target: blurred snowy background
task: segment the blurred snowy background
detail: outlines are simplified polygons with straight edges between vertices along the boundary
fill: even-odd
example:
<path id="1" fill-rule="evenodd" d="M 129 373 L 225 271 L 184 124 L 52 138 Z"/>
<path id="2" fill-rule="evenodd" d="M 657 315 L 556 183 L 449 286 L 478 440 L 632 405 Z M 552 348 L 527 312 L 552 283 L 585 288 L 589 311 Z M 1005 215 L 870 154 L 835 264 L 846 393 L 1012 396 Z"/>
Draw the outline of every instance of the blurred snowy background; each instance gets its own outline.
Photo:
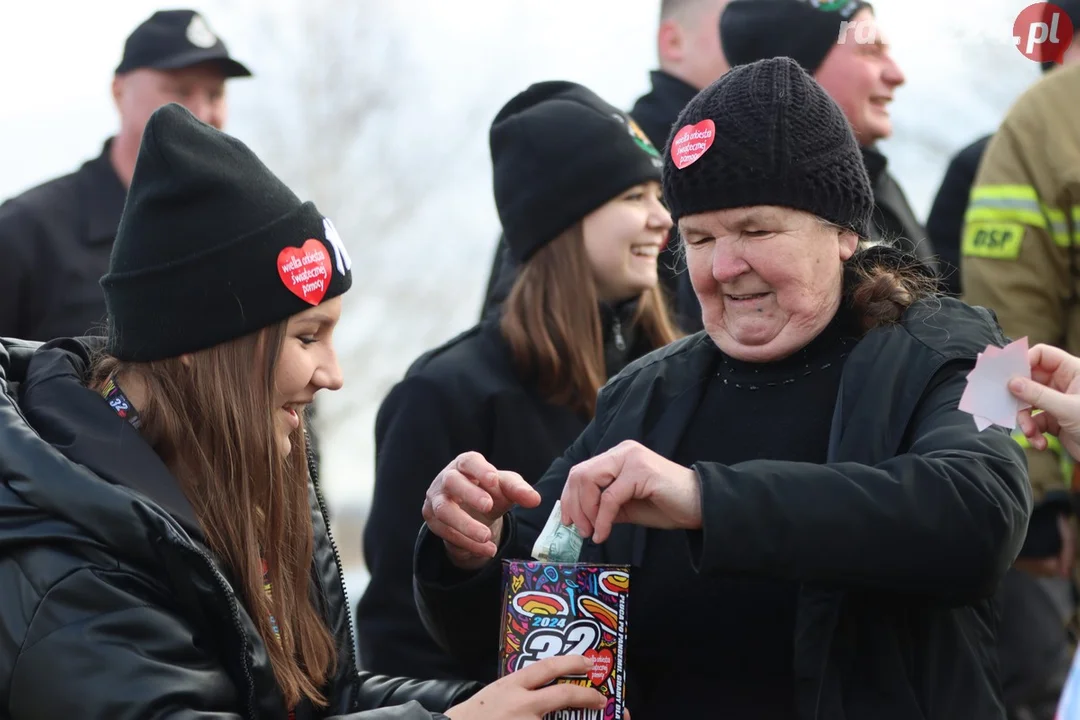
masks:
<path id="1" fill-rule="evenodd" d="M 373 483 L 373 420 L 382 397 L 418 354 L 476 322 L 499 227 L 491 195 L 487 134 L 489 121 L 506 100 L 535 80 L 562 78 L 584 83 L 614 104 L 627 108 L 648 88 L 648 71 L 654 67 L 659 0 L 205 0 L 161 6 L 149 0 L 107 0 L 99 2 L 9 0 L 0 27 L 0 199 L 72 169 L 96 154 L 116 126 L 109 87 L 126 35 L 156 9 L 196 7 L 257 77 L 229 83 L 230 132 L 246 141 L 289 184 L 333 219 L 353 257 L 355 282 L 336 338 L 347 380 L 344 390 L 319 401 L 326 491 L 334 513 L 335 532 L 349 570 L 353 601 L 364 584 L 360 538 Z M 883 145 L 894 171 L 923 222 L 951 154 L 997 125 L 1008 106 L 1040 73 L 1011 43 L 1012 24 L 1026 0 L 877 0 L 875 7 L 907 79 L 893 106 L 895 137 Z"/>

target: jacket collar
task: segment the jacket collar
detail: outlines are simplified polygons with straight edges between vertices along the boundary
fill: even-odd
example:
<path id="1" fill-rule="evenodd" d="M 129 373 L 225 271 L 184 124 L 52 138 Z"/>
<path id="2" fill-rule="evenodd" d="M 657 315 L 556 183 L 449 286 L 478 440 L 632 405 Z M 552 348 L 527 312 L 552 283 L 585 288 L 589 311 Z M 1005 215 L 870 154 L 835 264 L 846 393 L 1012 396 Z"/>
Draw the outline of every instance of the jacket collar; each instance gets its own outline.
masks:
<path id="1" fill-rule="evenodd" d="M 887 158 L 876 147 L 872 146 L 863 146 L 860 148 L 869 177 L 870 182 L 872 187 L 876 187 L 881 178 L 886 174 L 888 163 Z"/>
<path id="2" fill-rule="evenodd" d="M 0 429 L 0 476 L 26 479 L 24 484 L 12 483 L 27 501 L 99 536 L 115 548 L 128 548 L 134 539 L 129 534 L 145 524 L 143 503 L 160 510 L 166 524 L 176 523 L 185 534 L 202 541 L 203 537 L 192 506 L 161 459 L 132 425 L 117 415 L 101 395 L 83 385 L 94 353 L 102 339 L 56 340 L 40 347 L 25 366 L 25 377 L 10 377 L 19 382 L 17 410 L 11 406 L 0 408 L 4 419 Z"/>
<path id="3" fill-rule="evenodd" d="M 641 347 L 645 341 L 643 334 L 639 333 L 634 320 L 639 304 L 638 297 L 617 304 L 601 303 L 599 307 L 604 347 L 605 369 L 609 379 L 620 371 L 632 360 L 647 351 Z"/>
<path id="4" fill-rule="evenodd" d="M 649 73 L 652 86 L 652 92 L 661 103 L 672 107 L 676 106 L 683 107 L 698 94 L 699 90 L 688 83 L 662 70 L 654 70 Z"/>

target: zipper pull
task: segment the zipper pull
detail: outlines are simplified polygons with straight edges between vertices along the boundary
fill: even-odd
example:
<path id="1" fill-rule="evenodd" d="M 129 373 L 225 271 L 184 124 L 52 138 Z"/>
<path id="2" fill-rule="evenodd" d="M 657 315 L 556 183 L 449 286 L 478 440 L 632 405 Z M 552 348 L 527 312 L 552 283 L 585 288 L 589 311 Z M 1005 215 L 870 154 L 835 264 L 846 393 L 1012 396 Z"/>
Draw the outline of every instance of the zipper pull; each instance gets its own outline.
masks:
<path id="1" fill-rule="evenodd" d="M 621 352 L 626 350 L 626 343 L 621 331 L 621 321 L 617 316 L 614 321 L 613 329 L 615 344 L 616 348 Z"/>

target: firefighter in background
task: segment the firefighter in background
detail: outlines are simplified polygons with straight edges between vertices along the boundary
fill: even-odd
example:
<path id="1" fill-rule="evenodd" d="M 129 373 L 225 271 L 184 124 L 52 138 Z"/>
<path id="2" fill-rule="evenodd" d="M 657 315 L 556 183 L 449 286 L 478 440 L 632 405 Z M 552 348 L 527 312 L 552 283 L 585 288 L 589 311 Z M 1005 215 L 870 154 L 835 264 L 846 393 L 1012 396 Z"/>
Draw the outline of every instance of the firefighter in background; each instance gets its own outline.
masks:
<path id="1" fill-rule="evenodd" d="M 944 288 L 948 293 L 960 296 L 963 290 L 959 269 L 961 239 L 966 209 L 977 171 L 993 133 L 979 138 L 959 151 L 950 160 L 941 184 L 934 198 L 927 221 L 926 228 L 935 252 L 938 256 Z M 1049 26 L 1057 33 L 1066 27 L 1064 21 L 1066 16 L 1073 30 L 1080 30 L 1080 0 L 1055 0 L 1053 6 L 1064 13 L 1055 25 L 1051 14 Z M 1076 41 L 1074 33 L 1074 38 L 1064 52 L 1060 64 L 1052 60 L 1042 60 L 1041 65 L 1044 73 L 1080 61 L 1080 42 Z M 1053 9 L 1047 7 L 1047 11 L 1053 13 Z"/>
<path id="2" fill-rule="evenodd" d="M 1027 337 L 1030 345 L 1044 343 L 1062 348 L 1075 355 L 1080 349 L 1080 199 L 1080 65 L 1072 64 L 1047 74 L 1016 100 L 989 144 L 973 185 L 961 240 L 961 273 L 965 302 L 993 309 L 1005 333 L 1012 338 Z M 1076 629 L 1075 582 L 1070 582 L 1076 539 L 1072 498 L 1080 490 L 1079 467 L 1056 439 L 1049 436 L 1046 450 L 1034 448 L 1021 432 L 1014 436 L 1026 449 L 1035 505 L 1026 542 L 1014 569 L 1006 578 L 1001 595 L 1002 620 L 999 647 L 1006 704 L 1026 702 L 1021 698 L 1039 694 L 1044 704 L 1060 689 L 1073 647 L 1066 626 Z M 1052 718 L 1052 709 L 1033 716 Z"/>

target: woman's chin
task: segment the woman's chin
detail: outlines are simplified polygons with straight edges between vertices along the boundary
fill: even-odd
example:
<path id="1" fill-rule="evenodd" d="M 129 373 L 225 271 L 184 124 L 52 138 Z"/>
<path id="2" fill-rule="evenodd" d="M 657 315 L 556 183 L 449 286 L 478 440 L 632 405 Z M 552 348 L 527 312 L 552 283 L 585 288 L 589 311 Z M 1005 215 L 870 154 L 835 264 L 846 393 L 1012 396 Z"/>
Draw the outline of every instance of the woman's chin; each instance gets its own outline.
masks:
<path id="1" fill-rule="evenodd" d="M 791 352 L 778 329 L 770 325 L 730 328 L 720 328 L 714 331 L 710 329 L 709 334 L 722 352 L 735 359 L 750 362 L 767 362 L 780 359 Z"/>

